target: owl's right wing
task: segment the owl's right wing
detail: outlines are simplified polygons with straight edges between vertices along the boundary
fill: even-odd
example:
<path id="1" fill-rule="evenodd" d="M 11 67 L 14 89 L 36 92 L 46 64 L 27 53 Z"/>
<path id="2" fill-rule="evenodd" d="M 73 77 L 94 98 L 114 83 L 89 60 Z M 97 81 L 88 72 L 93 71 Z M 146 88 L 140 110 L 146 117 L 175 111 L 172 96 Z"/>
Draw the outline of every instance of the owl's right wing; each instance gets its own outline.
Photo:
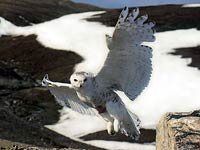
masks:
<path id="1" fill-rule="evenodd" d="M 45 75 L 45 76 L 42 81 L 42 86 L 47 87 L 51 93 L 55 98 L 58 103 L 63 106 L 66 106 L 77 112 L 81 113 L 82 114 L 88 115 L 99 116 L 98 111 L 95 109 L 86 104 L 79 99 L 77 95 L 75 90 L 72 88 L 71 84 L 55 82 L 53 82 L 48 79 L 48 75 Z"/>
<path id="2" fill-rule="evenodd" d="M 144 42 L 152 42 L 155 40 L 153 28 L 155 24 L 146 20 L 148 19 L 147 15 L 138 17 L 139 9 L 135 9 L 131 12 L 129 12 L 129 8 L 125 7 L 120 15 L 113 34 L 112 37 L 107 36 L 107 45 L 110 50 L 106 59 L 104 65 L 96 77 L 97 82 L 106 88 L 110 88 L 116 90 L 120 90 L 124 92 L 129 98 L 129 99 L 133 100 L 139 95 L 140 95 L 143 90 L 148 84 L 151 76 L 152 68 L 151 62 L 152 54 L 152 50 L 150 47 L 146 46 Z"/>

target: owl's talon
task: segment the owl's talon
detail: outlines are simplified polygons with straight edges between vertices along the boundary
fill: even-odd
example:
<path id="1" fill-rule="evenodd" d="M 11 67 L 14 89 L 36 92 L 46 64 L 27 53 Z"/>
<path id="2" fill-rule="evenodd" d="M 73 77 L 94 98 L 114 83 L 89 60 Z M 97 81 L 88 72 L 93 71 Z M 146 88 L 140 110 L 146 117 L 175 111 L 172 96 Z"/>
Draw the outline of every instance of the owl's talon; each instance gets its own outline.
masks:
<path id="1" fill-rule="evenodd" d="M 116 134 L 116 132 L 115 131 L 111 131 L 110 135 L 113 136 L 117 135 Z"/>

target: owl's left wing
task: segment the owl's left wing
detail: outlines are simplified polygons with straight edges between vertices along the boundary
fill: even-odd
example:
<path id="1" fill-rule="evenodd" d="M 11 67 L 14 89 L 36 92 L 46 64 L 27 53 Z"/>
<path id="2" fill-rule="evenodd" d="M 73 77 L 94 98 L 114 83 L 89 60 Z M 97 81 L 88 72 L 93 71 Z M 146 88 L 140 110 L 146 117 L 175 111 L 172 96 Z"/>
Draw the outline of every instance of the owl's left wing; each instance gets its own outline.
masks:
<path id="1" fill-rule="evenodd" d="M 147 85 L 150 79 L 152 68 L 151 64 L 152 50 L 150 47 L 144 45 L 143 42 L 154 42 L 154 32 L 152 27 L 154 27 L 154 23 L 145 21 L 148 19 L 147 15 L 145 16 L 138 17 L 139 9 L 134 9 L 130 14 L 127 7 L 125 7 L 120 14 L 119 19 L 117 23 L 112 37 L 107 36 L 107 45 L 110 51 L 109 52 L 106 60 L 103 67 L 96 77 L 97 82 L 102 85 L 106 88 L 110 88 L 118 90 L 122 90 L 131 100 L 134 100 L 142 91 Z"/>
<path id="2" fill-rule="evenodd" d="M 82 113 L 80 114 L 90 115 L 99 116 L 98 111 L 95 109 L 86 104 L 79 99 L 77 95 L 75 90 L 72 88 L 71 84 L 55 82 L 53 82 L 48 79 L 48 75 L 47 75 L 43 78 L 42 82 L 42 86 L 47 87 L 51 93 L 55 98 L 58 103 L 63 106 L 66 106 L 77 112 Z"/>

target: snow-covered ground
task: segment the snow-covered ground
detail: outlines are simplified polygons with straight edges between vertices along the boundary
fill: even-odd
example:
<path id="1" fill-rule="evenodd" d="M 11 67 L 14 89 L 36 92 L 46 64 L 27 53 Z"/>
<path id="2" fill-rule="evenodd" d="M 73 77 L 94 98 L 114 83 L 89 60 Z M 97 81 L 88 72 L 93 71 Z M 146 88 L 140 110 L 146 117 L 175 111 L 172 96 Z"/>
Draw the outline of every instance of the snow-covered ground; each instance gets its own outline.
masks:
<path id="1" fill-rule="evenodd" d="M 142 127 L 149 128 L 155 128 L 156 124 L 163 113 L 171 111 L 188 111 L 200 108 L 200 94 L 199 90 L 200 80 L 200 71 L 195 68 L 189 67 L 186 65 L 192 60 L 188 59 L 181 59 L 180 57 L 171 55 L 169 53 L 174 51 L 174 48 L 189 47 L 194 47 L 200 44 L 200 31 L 193 29 L 189 29 L 187 30 L 180 30 L 157 33 L 156 36 L 156 42 L 147 44 L 152 46 L 154 50 L 153 53 L 153 72 L 150 84 L 143 94 L 137 98 L 134 102 L 127 101 L 124 95 L 123 99 L 131 110 L 135 112 L 140 118 L 142 122 Z M 105 26 L 99 23 L 88 22 L 83 19 L 102 12 L 91 12 L 89 13 L 75 14 L 69 15 L 50 21 L 36 25 L 25 27 L 17 27 L 14 25 L 1 18 L 0 29 L 0 35 L 24 35 L 35 34 L 39 37 L 36 39 L 45 46 L 57 49 L 70 50 L 75 52 L 85 58 L 85 61 L 76 67 L 76 71 L 82 69 L 88 71 L 97 72 L 102 66 L 108 51 L 105 41 L 105 34 L 111 34 L 115 28 Z M 105 122 L 101 119 L 89 116 L 83 116 L 64 108 L 62 111 L 61 119 L 57 124 L 49 126 L 48 127 L 64 135 L 74 137 L 78 137 L 92 132 L 101 130 L 105 128 Z M 107 142 L 101 143 L 103 141 L 91 141 L 89 142 L 95 145 L 103 145 L 107 148 L 109 146 L 116 145 L 115 149 L 136 149 L 151 150 L 156 148 L 152 145 L 147 145 L 120 143 Z M 109 147 L 109 149 L 114 149 L 113 147 Z"/>
<path id="2" fill-rule="evenodd" d="M 125 6 L 133 7 L 140 6 L 152 6 L 156 5 L 173 4 L 187 4 L 196 3 L 200 3 L 200 0 L 73 0 L 71 1 L 77 2 L 90 4 L 95 5 L 100 7 L 109 8 L 123 8 Z"/>
<path id="3" fill-rule="evenodd" d="M 200 3 L 196 4 L 186 4 L 182 6 L 184 7 L 188 7 L 192 8 L 193 6 L 193 8 L 198 7 L 200 7 Z"/>

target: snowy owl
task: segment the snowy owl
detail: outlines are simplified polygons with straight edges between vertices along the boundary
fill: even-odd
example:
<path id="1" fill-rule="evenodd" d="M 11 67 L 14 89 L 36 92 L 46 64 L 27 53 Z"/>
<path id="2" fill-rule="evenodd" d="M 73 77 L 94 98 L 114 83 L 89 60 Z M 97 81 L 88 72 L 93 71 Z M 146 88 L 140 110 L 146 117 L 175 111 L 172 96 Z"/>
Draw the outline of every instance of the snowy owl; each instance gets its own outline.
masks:
<path id="1" fill-rule="evenodd" d="M 97 75 L 86 72 L 76 72 L 71 75 L 70 80 L 71 84 L 55 82 L 50 81 L 47 74 L 43 79 L 42 85 L 48 88 L 57 101 L 62 105 L 66 106 L 77 112 L 88 115 L 93 115 L 103 117 L 107 122 L 107 130 L 108 134 L 112 135 L 120 131 L 122 133 L 136 140 L 139 138 L 140 133 L 139 128 L 140 120 L 135 114 L 128 110 L 123 102 L 115 91 L 119 90 L 124 92 L 130 100 L 134 100 L 143 90 L 147 86 L 150 79 L 152 68 L 151 64 L 152 50 L 149 46 L 145 46 L 143 42 L 153 42 L 155 38 L 153 29 L 154 23 L 145 21 L 148 19 L 148 15 L 138 17 L 139 9 L 135 9 L 129 13 L 129 10 L 126 6 L 121 12 L 112 37 L 106 35 L 107 46 L 110 50 L 102 68 Z"/>

